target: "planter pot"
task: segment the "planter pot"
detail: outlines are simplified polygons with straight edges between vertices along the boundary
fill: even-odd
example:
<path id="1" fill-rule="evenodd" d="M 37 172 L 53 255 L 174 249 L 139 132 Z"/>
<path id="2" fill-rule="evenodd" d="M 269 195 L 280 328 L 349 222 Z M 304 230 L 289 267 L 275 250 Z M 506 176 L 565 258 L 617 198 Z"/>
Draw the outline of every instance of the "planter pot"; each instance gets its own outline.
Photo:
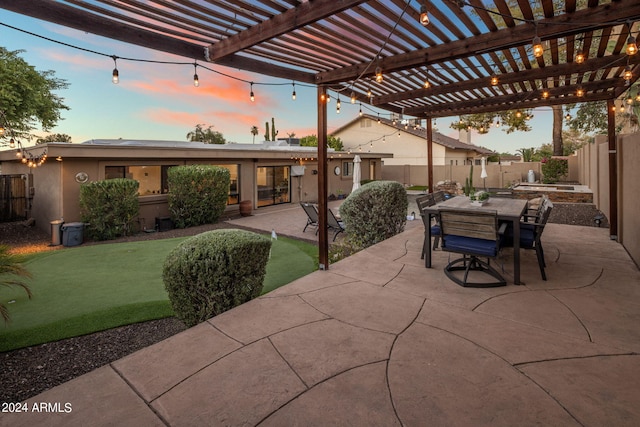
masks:
<path id="1" fill-rule="evenodd" d="M 470 203 L 472 206 L 476 206 L 480 207 L 483 206 L 484 202 L 483 201 L 479 201 L 475 200 L 477 201 L 470 201 Z"/>
<path id="2" fill-rule="evenodd" d="M 240 215 L 244 217 L 245 216 L 250 216 L 252 212 L 252 202 L 249 200 L 243 200 L 245 201 L 240 201 L 239 205 L 240 211 Z"/>

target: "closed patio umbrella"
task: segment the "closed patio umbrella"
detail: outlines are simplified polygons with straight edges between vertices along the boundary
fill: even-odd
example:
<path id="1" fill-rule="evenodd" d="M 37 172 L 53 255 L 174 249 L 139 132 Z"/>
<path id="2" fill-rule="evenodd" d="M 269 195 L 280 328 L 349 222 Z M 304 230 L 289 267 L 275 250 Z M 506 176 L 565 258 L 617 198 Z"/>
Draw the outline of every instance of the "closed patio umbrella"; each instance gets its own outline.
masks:
<path id="1" fill-rule="evenodd" d="M 360 187 L 361 175 L 361 160 L 359 155 L 355 155 L 353 162 L 354 163 L 353 174 L 353 181 L 352 192 L 356 190 Z"/>
<path id="2" fill-rule="evenodd" d="M 480 177 L 483 179 L 483 184 L 486 191 L 486 179 L 488 176 L 487 172 L 486 171 L 486 159 L 487 158 L 483 157 L 481 159 L 481 167 L 482 169 Z"/>

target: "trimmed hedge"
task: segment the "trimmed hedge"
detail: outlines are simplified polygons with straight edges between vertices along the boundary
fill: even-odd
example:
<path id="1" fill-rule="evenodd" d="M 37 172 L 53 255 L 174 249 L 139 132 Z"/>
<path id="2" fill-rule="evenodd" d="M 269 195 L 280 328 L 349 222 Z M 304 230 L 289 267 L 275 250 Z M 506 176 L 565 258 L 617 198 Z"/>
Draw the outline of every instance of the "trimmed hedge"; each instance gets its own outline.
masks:
<path id="1" fill-rule="evenodd" d="M 393 181 L 376 181 L 365 184 L 350 194 L 340 208 L 340 213 L 345 225 L 347 235 L 350 241 L 361 248 L 365 248 L 382 241 L 403 231 L 406 221 L 408 203 L 406 191 L 401 183 Z"/>
<path id="2" fill-rule="evenodd" d="M 81 220 L 86 224 L 85 233 L 94 240 L 108 240 L 123 236 L 135 234 L 137 230 L 135 226 L 139 211 L 138 189 L 140 184 L 135 180 L 124 178 L 117 178 L 83 184 L 80 188 L 80 198 Z"/>
<path id="3" fill-rule="evenodd" d="M 171 218 L 177 228 L 183 228 L 217 222 L 227 205 L 230 182 L 230 172 L 225 168 L 208 165 L 188 165 L 186 166 L 178 166 L 168 169 L 168 205 Z"/>
<path id="4" fill-rule="evenodd" d="M 163 266 L 163 280 L 176 316 L 188 326 L 195 325 L 256 297 L 261 293 L 271 246 L 271 240 L 264 236 L 248 231 L 233 229 L 225 229 L 206 232 L 185 240 L 168 255 Z"/>

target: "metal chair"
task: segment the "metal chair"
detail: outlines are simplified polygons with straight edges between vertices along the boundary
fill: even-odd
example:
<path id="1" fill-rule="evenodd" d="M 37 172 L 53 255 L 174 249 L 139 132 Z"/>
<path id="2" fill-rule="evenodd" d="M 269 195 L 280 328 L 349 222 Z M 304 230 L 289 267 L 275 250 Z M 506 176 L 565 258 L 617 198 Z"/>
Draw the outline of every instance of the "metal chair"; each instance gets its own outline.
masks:
<path id="1" fill-rule="evenodd" d="M 450 262 L 444 270 L 448 278 L 463 287 L 488 287 L 505 286 L 506 282 L 499 272 L 490 265 L 490 258 L 497 258 L 501 245 L 501 236 L 507 224 L 499 228 L 496 211 L 480 210 L 473 211 L 458 209 L 440 209 L 440 221 L 442 232 L 442 250 L 462 254 L 463 257 Z M 479 273 L 487 274 L 495 279 L 495 281 L 472 281 L 471 274 L 475 278 Z M 454 271 L 465 271 L 462 279 L 456 276 Z M 487 258 L 486 262 L 480 258 Z"/>
<path id="2" fill-rule="evenodd" d="M 316 235 L 318 232 L 318 213 L 314 204 L 301 202 L 300 204 L 303 209 L 307 215 L 307 222 L 303 230 L 304 233 L 308 226 L 316 226 Z"/>
<path id="3" fill-rule="evenodd" d="M 541 241 L 541 237 L 553 207 L 553 203 L 547 198 L 542 201 L 540 208 L 540 214 L 535 217 L 535 221 L 524 221 L 520 222 L 520 248 L 527 249 L 535 249 L 542 279 L 547 281 L 545 269 L 546 265 L 544 257 L 544 251 Z"/>
<path id="4" fill-rule="evenodd" d="M 332 209 L 328 209 L 327 219 L 327 223 L 328 229 L 332 230 L 335 232 L 333 237 L 333 241 L 335 241 L 338 234 L 342 233 L 345 229 L 343 221 L 339 221 L 331 210 Z"/>
<path id="5" fill-rule="evenodd" d="M 425 237 L 421 255 L 421 259 L 424 259 L 427 246 L 425 246 L 431 243 L 427 241 L 427 227 L 431 227 L 431 235 L 434 236 L 433 251 L 437 248 L 441 232 L 437 219 L 435 224 L 431 224 L 430 215 L 424 211 L 425 209 L 436 204 L 435 200 L 432 194 L 426 194 L 416 198 L 416 202 L 420 214 L 422 218 L 425 229 Z"/>

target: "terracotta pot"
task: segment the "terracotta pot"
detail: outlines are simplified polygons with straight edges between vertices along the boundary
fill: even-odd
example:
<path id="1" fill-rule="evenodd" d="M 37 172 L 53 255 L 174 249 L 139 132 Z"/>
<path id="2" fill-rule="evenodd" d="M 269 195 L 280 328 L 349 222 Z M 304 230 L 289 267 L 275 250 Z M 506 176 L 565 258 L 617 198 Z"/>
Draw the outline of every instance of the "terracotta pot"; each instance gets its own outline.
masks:
<path id="1" fill-rule="evenodd" d="M 240 201 L 239 205 L 240 211 L 240 215 L 243 216 L 250 216 L 252 212 L 252 202 L 249 200 L 243 200 L 245 201 Z"/>

